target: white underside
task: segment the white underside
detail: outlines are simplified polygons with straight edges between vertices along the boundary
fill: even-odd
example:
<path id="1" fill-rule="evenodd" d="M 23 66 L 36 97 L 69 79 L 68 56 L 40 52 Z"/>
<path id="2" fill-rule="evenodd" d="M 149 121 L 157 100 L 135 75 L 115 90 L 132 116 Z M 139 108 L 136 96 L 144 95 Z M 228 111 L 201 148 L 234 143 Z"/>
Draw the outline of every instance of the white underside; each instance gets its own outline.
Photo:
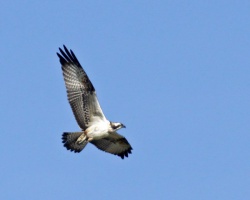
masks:
<path id="1" fill-rule="evenodd" d="M 85 130 L 86 133 L 88 138 L 92 138 L 93 140 L 100 139 L 101 139 L 108 136 L 109 132 L 108 134 L 110 127 L 110 122 L 108 121 L 99 121 L 99 122 L 94 124 Z"/>

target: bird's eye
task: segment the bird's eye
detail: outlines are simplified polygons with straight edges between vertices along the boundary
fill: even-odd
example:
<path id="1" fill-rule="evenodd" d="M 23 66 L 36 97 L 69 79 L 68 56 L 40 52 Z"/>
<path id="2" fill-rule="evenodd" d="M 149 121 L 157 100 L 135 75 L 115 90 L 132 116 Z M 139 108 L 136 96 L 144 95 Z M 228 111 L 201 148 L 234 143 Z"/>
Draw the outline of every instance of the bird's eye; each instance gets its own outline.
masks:
<path id="1" fill-rule="evenodd" d="M 117 125 L 113 124 L 112 127 L 114 129 L 116 129 L 120 126 L 118 125 Z"/>

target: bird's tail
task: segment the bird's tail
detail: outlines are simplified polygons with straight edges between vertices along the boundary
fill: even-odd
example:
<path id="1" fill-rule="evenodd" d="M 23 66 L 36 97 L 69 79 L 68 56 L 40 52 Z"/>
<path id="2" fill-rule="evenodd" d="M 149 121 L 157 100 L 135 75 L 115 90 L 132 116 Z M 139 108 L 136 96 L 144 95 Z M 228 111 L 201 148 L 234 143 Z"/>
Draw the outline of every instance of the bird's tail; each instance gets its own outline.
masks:
<path id="1" fill-rule="evenodd" d="M 74 152 L 77 153 L 81 152 L 83 148 L 87 145 L 88 142 L 86 138 L 85 137 L 84 132 L 64 132 L 62 135 L 62 143 L 64 143 L 64 147 L 68 148 L 66 149 Z M 79 141 L 80 138 L 78 137 L 83 137 L 86 139 L 84 140 Z"/>

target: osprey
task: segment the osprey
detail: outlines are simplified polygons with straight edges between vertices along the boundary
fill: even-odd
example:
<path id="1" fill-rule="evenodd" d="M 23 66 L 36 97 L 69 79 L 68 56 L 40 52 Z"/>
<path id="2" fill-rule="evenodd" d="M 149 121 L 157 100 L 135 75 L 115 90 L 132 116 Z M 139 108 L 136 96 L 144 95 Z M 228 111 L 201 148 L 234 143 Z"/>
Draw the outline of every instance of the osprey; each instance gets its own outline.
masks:
<path id="1" fill-rule="evenodd" d="M 63 75 L 67 91 L 68 100 L 72 109 L 73 113 L 78 124 L 82 131 L 76 132 L 64 132 L 62 136 L 62 141 L 67 149 L 77 153 L 81 152 L 83 149 L 89 142 L 96 146 L 99 149 L 112 154 L 119 156 L 123 159 L 133 152 L 131 152 L 132 148 L 126 138 L 116 132 L 118 130 L 125 127 L 122 123 L 112 122 L 107 120 L 102 110 L 98 101 L 94 86 L 93 85 L 72 50 L 69 51 L 64 45 L 64 52 L 60 47 L 59 50 L 61 54 L 57 53 L 58 57 L 62 66 Z"/>

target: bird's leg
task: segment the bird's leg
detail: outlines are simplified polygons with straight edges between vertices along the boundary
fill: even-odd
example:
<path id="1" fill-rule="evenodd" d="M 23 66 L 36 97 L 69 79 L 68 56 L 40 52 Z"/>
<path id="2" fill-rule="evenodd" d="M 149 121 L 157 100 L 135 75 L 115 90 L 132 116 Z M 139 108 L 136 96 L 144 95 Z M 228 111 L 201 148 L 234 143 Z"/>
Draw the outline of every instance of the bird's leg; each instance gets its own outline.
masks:
<path id="1" fill-rule="evenodd" d="M 86 137 L 87 137 L 85 133 L 85 132 L 77 139 L 76 143 L 81 144 L 84 140 L 85 142 Z"/>

